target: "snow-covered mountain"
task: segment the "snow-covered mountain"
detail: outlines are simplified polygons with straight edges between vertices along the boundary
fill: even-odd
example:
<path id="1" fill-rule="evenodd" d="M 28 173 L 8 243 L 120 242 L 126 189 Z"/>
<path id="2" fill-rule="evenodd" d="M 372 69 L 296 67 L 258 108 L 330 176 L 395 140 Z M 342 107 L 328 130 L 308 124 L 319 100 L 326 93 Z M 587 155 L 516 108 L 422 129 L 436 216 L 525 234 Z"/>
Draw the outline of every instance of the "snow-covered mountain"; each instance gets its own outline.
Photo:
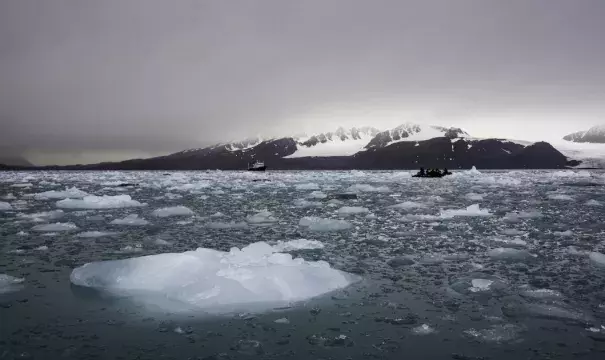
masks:
<path id="1" fill-rule="evenodd" d="M 568 135 L 563 138 L 564 140 L 573 142 L 582 143 L 592 143 L 605 144 L 605 125 L 597 125 L 599 126 L 594 126 L 589 129 L 590 130 L 577 132 Z"/>
<path id="2" fill-rule="evenodd" d="M 374 137 L 365 147 L 366 149 L 375 148 L 379 148 L 391 145 L 391 144 L 403 141 L 423 141 L 438 137 L 459 138 L 466 138 L 471 136 L 468 133 L 458 128 L 447 128 L 438 126 L 422 125 L 407 123 L 399 126 L 393 129 L 381 132 Z"/>

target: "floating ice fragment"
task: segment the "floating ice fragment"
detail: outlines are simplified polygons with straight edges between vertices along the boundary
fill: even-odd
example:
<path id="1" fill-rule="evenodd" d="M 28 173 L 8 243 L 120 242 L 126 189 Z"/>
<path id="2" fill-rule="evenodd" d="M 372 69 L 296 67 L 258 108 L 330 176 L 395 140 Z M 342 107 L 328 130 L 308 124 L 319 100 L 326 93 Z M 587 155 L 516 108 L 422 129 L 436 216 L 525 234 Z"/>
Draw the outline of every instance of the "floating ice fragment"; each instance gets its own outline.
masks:
<path id="1" fill-rule="evenodd" d="M 56 222 L 58 223 L 39 225 L 35 226 L 31 229 L 32 231 L 43 232 L 69 231 L 78 229 L 78 228 L 75 224 L 71 223 L 62 223 Z"/>
<path id="2" fill-rule="evenodd" d="M 410 201 L 406 201 L 404 202 L 389 206 L 389 208 L 394 209 L 403 210 L 416 209 L 420 208 L 424 208 L 428 207 L 424 204 Z"/>
<path id="3" fill-rule="evenodd" d="M 244 229 L 248 228 L 248 224 L 245 222 L 211 222 L 207 224 L 207 227 L 211 229 Z"/>
<path id="4" fill-rule="evenodd" d="M 44 245 L 42 246 L 41 246 L 34 248 L 34 250 L 39 251 L 47 251 L 48 249 L 48 247 Z"/>
<path id="5" fill-rule="evenodd" d="M 124 217 L 126 218 L 120 219 L 116 219 L 110 222 L 110 224 L 115 225 L 124 225 L 137 226 L 141 226 L 149 224 L 149 222 L 143 218 L 139 218 L 137 214 L 131 214 Z"/>
<path id="6" fill-rule="evenodd" d="M 89 263 L 73 270 L 70 277 L 71 282 L 76 285 L 96 288 L 117 293 L 130 295 L 139 300 L 151 302 L 157 301 L 156 305 L 167 308 L 171 311 L 184 311 L 198 309 L 213 312 L 231 311 L 237 308 L 248 310 L 266 310 L 281 304 L 309 299 L 346 286 L 357 280 L 357 276 L 333 269 L 324 261 L 312 262 L 298 258 L 294 260 L 290 254 L 277 253 L 275 248 L 264 242 L 257 242 L 240 249 L 234 247 L 228 252 L 224 252 L 205 248 L 179 253 L 169 253 L 119 260 Z"/>
<path id="7" fill-rule="evenodd" d="M 605 269 L 605 254 L 604 254 L 597 252 L 592 252 L 589 254 L 589 258 L 592 264 L 598 267 L 603 268 Z"/>
<path id="8" fill-rule="evenodd" d="M 19 278 L 5 274 L 0 274 L 0 294 L 2 294 L 17 291 L 22 288 L 22 283 L 26 280 L 23 278 Z"/>
<path id="9" fill-rule="evenodd" d="M 6 202 L 0 201 L 0 211 L 8 211 L 12 210 L 12 207 L 10 203 Z"/>
<path id="10" fill-rule="evenodd" d="M 598 200 L 590 199 L 592 200 L 588 200 L 585 204 L 585 205 L 590 206 L 601 206 L 601 202 L 597 201 Z"/>
<path id="11" fill-rule="evenodd" d="M 43 212 L 27 214 L 18 214 L 19 218 L 28 219 L 34 222 L 44 222 L 57 219 L 63 217 L 65 214 L 63 210 L 55 210 L 53 211 Z"/>
<path id="12" fill-rule="evenodd" d="M 107 236 L 111 236 L 119 233 L 113 232 L 91 231 L 86 231 L 88 232 L 84 232 L 77 234 L 77 237 L 84 238 L 95 238 Z"/>
<path id="13" fill-rule="evenodd" d="M 80 199 L 84 197 L 89 195 L 88 193 L 78 189 L 75 187 L 67 188 L 63 191 L 48 191 L 40 193 L 34 194 L 34 199 L 37 200 L 60 199 L 72 198 L 73 199 Z"/>
<path id="14" fill-rule="evenodd" d="M 338 215 L 341 216 L 345 216 L 359 214 L 369 213 L 369 209 L 364 207 L 352 207 L 347 206 L 340 208 L 338 211 Z"/>
<path id="15" fill-rule="evenodd" d="M 459 216 L 492 216 L 488 209 L 481 210 L 478 204 L 473 204 L 475 205 L 471 205 L 465 209 L 459 209 L 441 210 L 441 218 L 451 218 Z"/>
<path id="16" fill-rule="evenodd" d="M 298 184 L 294 187 L 298 190 L 318 190 L 320 189 L 318 184 L 314 183 L 307 183 L 303 184 Z"/>
<path id="17" fill-rule="evenodd" d="M 490 286 L 494 283 L 494 281 L 486 279 L 472 279 L 471 283 L 472 285 L 473 286 L 468 289 L 472 292 L 477 292 L 486 291 L 490 290 Z"/>
<path id="18" fill-rule="evenodd" d="M 570 195 L 564 194 L 552 194 L 548 196 L 549 199 L 554 200 L 569 201 L 573 201 L 574 199 Z"/>
<path id="19" fill-rule="evenodd" d="M 476 175 L 481 174 L 481 172 L 477 170 L 478 169 L 474 166 L 472 166 L 472 168 L 466 173 Z"/>
<path id="20" fill-rule="evenodd" d="M 556 231 L 552 234 L 556 236 L 561 236 L 566 237 L 573 236 L 573 232 L 571 230 L 567 230 L 562 232 Z"/>
<path id="21" fill-rule="evenodd" d="M 307 198 L 318 199 L 323 199 L 327 198 L 327 194 L 324 193 L 320 191 L 314 191 L 307 195 Z"/>
<path id="22" fill-rule="evenodd" d="M 294 205 L 297 207 L 304 208 L 317 207 L 321 207 L 322 205 L 323 204 L 319 202 L 309 201 L 302 199 L 298 199 L 294 200 Z"/>
<path id="23" fill-rule="evenodd" d="M 464 196 L 469 200 L 475 201 L 479 201 L 483 200 L 483 195 L 475 193 L 469 193 Z"/>
<path id="24" fill-rule="evenodd" d="M 427 335 L 431 334 L 435 332 L 435 329 L 431 327 L 427 324 L 423 324 L 419 326 L 412 329 L 412 333 L 413 333 L 416 335 Z"/>
<path id="25" fill-rule="evenodd" d="M 327 232 L 334 231 L 341 231 L 350 229 L 352 226 L 348 221 L 342 220 L 337 220 L 329 219 L 314 217 L 305 217 L 300 220 L 299 225 L 304 227 L 308 227 L 309 231 Z"/>
<path id="26" fill-rule="evenodd" d="M 291 322 L 286 318 L 279 318 L 274 321 L 274 323 L 283 324 L 288 324 Z"/>
<path id="27" fill-rule="evenodd" d="M 100 209 L 121 208 L 138 207 L 146 205 L 134 200 L 133 201 L 129 195 L 119 195 L 111 196 L 107 195 L 101 196 L 96 196 L 92 195 L 83 197 L 81 200 L 75 199 L 65 199 L 56 202 L 56 206 L 60 208 L 79 209 Z"/>
<path id="28" fill-rule="evenodd" d="M 166 207 L 154 210 L 152 213 L 153 216 L 159 217 L 184 216 L 189 216 L 194 215 L 194 212 L 190 209 L 184 206 L 176 206 L 172 207 Z"/>
<path id="29" fill-rule="evenodd" d="M 324 248 L 324 244 L 321 242 L 316 240 L 299 239 L 295 240 L 285 241 L 280 241 L 275 245 L 273 247 L 276 252 L 287 252 L 295 250 L 314 249 L 320 249 Z"/>
<path id="30" fill-rule="evenodd" d="M 6 200 L 16 200 L 17 198 L 14 194 L 10 193 L 8 193 L 8 194 L 2 197 L 1 199 Z"/>
<path id="31" fill-rule="evenodd" d="M 357 184 L 350 186 L 347 190 L 350 192 L 376 192 L 383 193 L 390 192 L 390 189 L 386 186 L 380 186 L 376 187 L 368 184 Z"/>
<path id="32" fill-rule="evenodd" d="M 488 251 L 488 256 L 495 260 L 514 262 L 519 261 L 524 262 L 529 261 L 535 259 L 535 256 L 524 250 L 515 249 L 511 248 L 504 248 L 496 248 Z"/>
<path id="33" fill-rule="evenodd" d="M 525 290 L 520 292 L 520 295 L 524 297 L 530 298 L 541 299 L 550 299 L 561 298 L 563 295 L 559 292 L 555 290 L 547 289 L 531 289 L 529 290 Z"/>
<path id="34" fill-rule="evenodd" d="M 274 223 L 278 221 L 273 215 L 271 212 L 264 210 L 266 211 L 261 211 L 253 215 L 248 216 L 246 219 L 249 223 L 254 224 L 269 224 Z"/>
<path id="35" fill-rule="evenodd" d="M 434 221 L 442 219 L 439 216 L 423 214 L 407 214 L 400 219 L 400 221 L 405 222 L 427 221 Z"/>
<path id="36" fill-rule="evenodd" d="M 512 324 L 498 324 L 491 327 L 492 328 L 477 330 L 472 328 L 463 332 L 466 334 L 466 335 L 481 341 L 490 342 L 506 342 L 511 341 L 516 339 L 520 330 L 520 328 Z"/>

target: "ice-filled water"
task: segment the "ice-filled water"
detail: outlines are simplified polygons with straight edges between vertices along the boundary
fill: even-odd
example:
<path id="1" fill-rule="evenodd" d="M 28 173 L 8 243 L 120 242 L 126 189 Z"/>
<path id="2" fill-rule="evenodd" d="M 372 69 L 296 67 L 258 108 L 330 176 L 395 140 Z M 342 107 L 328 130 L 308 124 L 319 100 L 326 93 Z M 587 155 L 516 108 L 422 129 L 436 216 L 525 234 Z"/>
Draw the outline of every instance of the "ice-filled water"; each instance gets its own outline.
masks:
<path id="1" fill-rule="evenodd" d="M 601 171 L 487 171 L 474 169 L 436 180 L 413 178 L 406 172 L 233 172 L 0 172 L 0 359 L 35 358 L 262 359 L 505 359 L 518 358 L 603 359 L 605 352 L 605 178 Z"/>

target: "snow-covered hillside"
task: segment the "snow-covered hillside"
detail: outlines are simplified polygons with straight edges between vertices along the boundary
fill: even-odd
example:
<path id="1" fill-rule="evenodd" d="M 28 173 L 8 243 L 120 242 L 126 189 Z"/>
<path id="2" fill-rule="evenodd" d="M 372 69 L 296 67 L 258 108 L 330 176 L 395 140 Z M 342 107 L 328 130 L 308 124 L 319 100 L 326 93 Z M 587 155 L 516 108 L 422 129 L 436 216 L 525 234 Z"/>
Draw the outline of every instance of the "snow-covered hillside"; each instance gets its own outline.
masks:
<path id="1" fill-rule="evenodd" d="M 297 151 L 293 154 L 286 158 L 309 157 L 346 156 L 349 156 L 363 150 L 366 145 L 379 133 L 378 129 L 372 127 L 368 127 L 345 129 L 341 127 L 336 130 L 337 131 L 318 134 L 309 136 L 297 137 L 295 139 L 297 143 Z"/>
<path id="2" fill-rule="evenodd" d="M 560 141 L 551 143 L 555 148 L 569 159 L 572 160 L 577 160 L 582 162 L 577 168 L 605 168 L 605 144 L 597 143 L 575 142 L 562 140 Z"/>
<path id="3" fill-rule="evenodd" d="M 570 134 L 564 137 L 563 140 L 578 143 L 584 143 L 605 144 L 605 125 L 592 126 L 588 131 L 582 131 Z"/>

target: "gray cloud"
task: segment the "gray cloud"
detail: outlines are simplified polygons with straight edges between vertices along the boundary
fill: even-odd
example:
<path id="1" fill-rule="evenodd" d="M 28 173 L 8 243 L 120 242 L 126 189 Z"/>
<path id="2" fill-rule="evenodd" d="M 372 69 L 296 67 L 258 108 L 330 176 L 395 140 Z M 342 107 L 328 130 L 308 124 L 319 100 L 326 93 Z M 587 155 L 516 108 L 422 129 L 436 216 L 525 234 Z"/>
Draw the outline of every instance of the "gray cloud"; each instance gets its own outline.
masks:
<path id="1" fill-rule="evenodd" d="M 367 124 L 383 127 L 408 120 L 460 126 L 483 133 L 530 137 L 557 137 L 605 120 L 605 29 L 605 4 L 602 0 L 416 1 L 223 1 L 21 0 L 0 2 L 0 142 L 5 146 L 61 151 L 88 150 L 171 151 L 259 133 L 266 134 L 328 126 Z M 519 124 L 533 123 L 532 131 L 519 131 Z"/>

